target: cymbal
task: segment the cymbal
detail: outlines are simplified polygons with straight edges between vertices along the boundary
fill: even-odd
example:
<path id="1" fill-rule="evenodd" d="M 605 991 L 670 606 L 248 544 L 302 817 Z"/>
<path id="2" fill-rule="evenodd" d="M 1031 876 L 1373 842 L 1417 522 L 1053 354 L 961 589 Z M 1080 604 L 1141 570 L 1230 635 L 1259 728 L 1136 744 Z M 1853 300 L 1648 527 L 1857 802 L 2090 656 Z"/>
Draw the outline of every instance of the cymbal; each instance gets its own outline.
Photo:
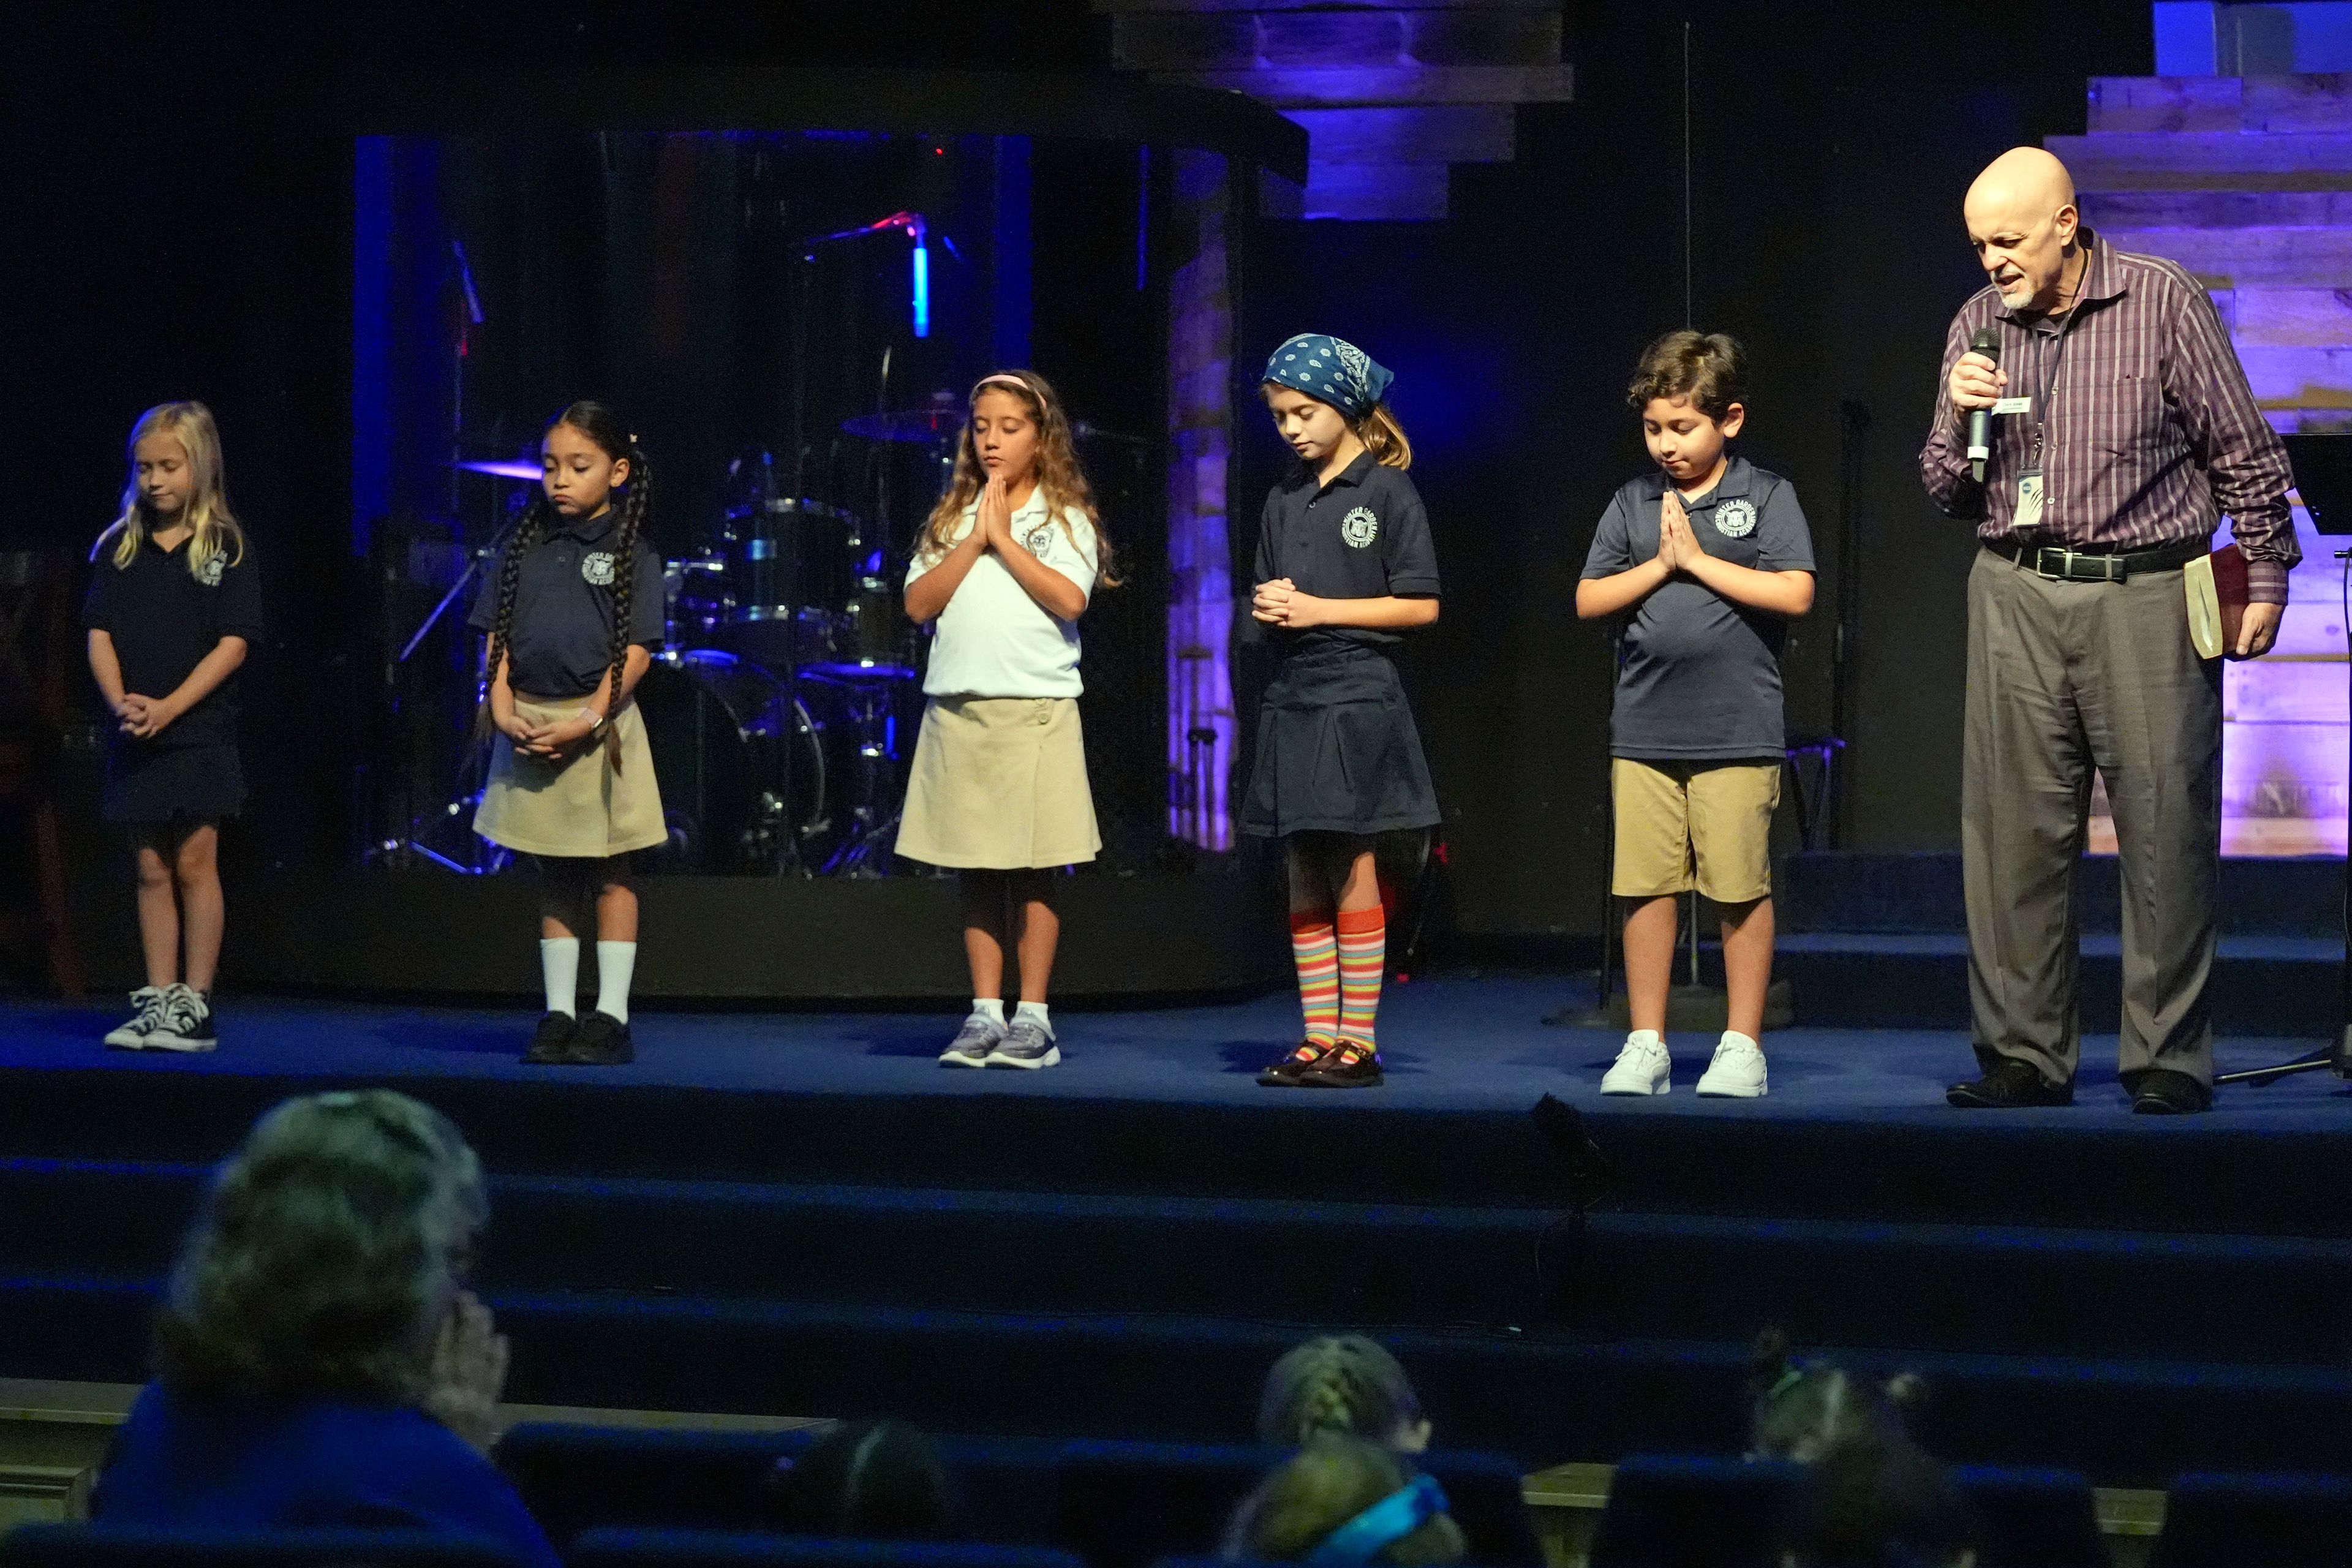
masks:
<path id="1" fill-rule="evenodd" d="M 930 443 L 952 437 L 968 417 L 963 409 L 950 405 L 880 412 L 855 416 L 842 422 L 841 429 L 851 435 L 874 440 Z"/>
<path id="2" fill-rule="evenodd" d="M 489 476 L 519 480 L 539 481 L 542 476 L 542 468 L 540 463 L 519 460 L 467 460 L 451 465 L 459 469 Z"/>

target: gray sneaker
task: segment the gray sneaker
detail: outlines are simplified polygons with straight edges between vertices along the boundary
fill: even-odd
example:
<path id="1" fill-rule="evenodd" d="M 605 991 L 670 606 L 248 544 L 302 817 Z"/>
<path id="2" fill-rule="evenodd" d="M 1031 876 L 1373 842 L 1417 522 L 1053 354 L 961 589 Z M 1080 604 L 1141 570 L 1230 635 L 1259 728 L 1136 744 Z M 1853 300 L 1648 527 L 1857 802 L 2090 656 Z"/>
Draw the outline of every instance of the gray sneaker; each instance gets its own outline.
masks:
<path id="1" fill-rule="evenodd" d="M 1057 1065 L 1060 1058 L 1055 1039 L 1049 1026 L 1034 1019 L 1016 1015 L 997 1047 L 986 1057 L 986 1066 L 1035 1069 Z"/>
<path id="2" fill-rule="evenodd" d="M 982 1012 L 975 1011 L 967 1017 L 958 1034 L 939 1058 L 940 1066 L 982 1068 L 989 1062 L 992 1052 L 1006 1036 L 1006 1026 Z"/>
<path id="3" fill-rule="evenodd" d="M 149 1035 L 163 1022 L 168 987 L 144 986 L 131 992 L 130 998 L 135 1010 L 132 1016 L 103 1037 L 103 1044 L 110 1048 L 136 1050 L 146 1048 Z"/>

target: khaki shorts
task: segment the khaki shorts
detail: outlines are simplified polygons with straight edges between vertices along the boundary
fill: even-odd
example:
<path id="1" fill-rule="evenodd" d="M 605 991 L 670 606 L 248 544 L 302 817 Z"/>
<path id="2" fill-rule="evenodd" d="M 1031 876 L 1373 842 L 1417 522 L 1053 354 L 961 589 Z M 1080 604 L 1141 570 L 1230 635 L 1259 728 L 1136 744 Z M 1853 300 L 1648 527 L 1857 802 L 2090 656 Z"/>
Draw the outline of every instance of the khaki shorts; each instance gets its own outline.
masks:
<path id="1" fill-rule="evenodd" d="M 936 697 L 927 705 L 916 745 L 895 852 L 911 859 L 946 868 L 1013 869 L 1058 867 L 1094 860 L 1101 845 L 1088 783 L 1078 704 L 1074 698 Z"/>
<path id="2" fill-rule="evenodd" d="M 1679 894 L 1694 889 L 1718 904 L 1745 904 L 1770 894 L 1770 825 L 1780 796 L 1781 761 L 1721 763 L 1652 762 L 1621 757 L 1612 760 L 1615 842 L 1612 891 L 1618 897 L 1641 898 Z"/>

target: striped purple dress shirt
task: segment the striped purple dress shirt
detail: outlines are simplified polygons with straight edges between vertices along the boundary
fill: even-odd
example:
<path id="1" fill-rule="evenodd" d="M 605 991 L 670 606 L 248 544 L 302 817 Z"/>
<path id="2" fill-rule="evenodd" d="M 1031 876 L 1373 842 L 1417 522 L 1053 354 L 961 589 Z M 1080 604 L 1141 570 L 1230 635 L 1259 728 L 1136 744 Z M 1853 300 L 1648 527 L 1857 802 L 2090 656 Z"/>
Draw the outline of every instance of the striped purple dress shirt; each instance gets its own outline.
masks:
<path id="1" fill-rule="evenodd" d="M 2250 597 L 2284 605 L 2289 570 L 2300 558 L 2287 494 L 2293 479 L 2284 445 L 2263 416 L 2212 301 L 2182 268 L 2168 259 L 2116 251 L 2086 227 L 2090 258 L 2071 328 L 2045 320 L 2021 320 L 1990 286 L 1966 302 L 1948 330 L 1932 430 L 1919 458 L 1929 496 L 1949 516 L 1979 520 L 1978 536 L 1986 542 L 2063 544 L 2080 549 L 2136 550 L 2210 536 L 2225 512 L 2249 565 Z M 1998 416 L 1984 487 L 1969 478 L 1965 414 L 1949 400 L 1949 372 L 1978 330 L 1996 325 L 2009 395 L 2032 397 L 2032 412 Z M 2042 457 L 2045 504 L 2042 524 L 2029 535 L 2013 529 L 2019 474 L 2028 468 L 2046 393 L 2048 414 Z"/>

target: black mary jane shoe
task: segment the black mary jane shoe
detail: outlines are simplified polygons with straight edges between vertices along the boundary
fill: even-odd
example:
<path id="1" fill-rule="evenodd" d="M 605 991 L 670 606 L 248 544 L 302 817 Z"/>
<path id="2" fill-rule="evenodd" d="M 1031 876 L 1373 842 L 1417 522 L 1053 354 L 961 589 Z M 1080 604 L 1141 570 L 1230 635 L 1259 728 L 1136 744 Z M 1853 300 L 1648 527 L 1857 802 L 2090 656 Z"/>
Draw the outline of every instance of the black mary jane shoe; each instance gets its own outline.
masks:
<path id="1" fill-rule="evenodd" d="M 599 1010 L 583 1020 L 574 1037 L 568 1060 L 577 1065 L 596 1066 L 627 1065 L 635 1060 L 634 1046 L 628 1025 Z"/>
<path id="2" fill-rule="evenodd" d="M 1300 1072 L 1297 1082 L 1305 1088 L 1348 1089 L 1375 1087 L 1385 1081 L 1381 1059 L 1375 1047 L 1360 1041 L 1343 1039 L 1337 1042 L 1312 1065 Z"/>
<path id="3" fill-rule="evenodd" d="M 2073 1104 L 2073 1084 L 2047 1085 L 2032 1064 L 2010 1058 L 1999 1062 L 1978 1079 L 1950 1086 L 1946 1094 L 1948 1105 L 1965 1109 L 2011 1109 L 2061 1107 Z"/>
<path id="4" fill-rule="evenodd" d="M 2139 1074 L 2131 1087 L 2133 1113 L 2147 1115 L 2174 1115 L 2200 1113 L 2211 1110 L 2212 1093 L 2209 1088 L 2188 1075 L 2168 1069 L 2152 1068 Z"/>
<path id="5" fill-rule="evenodd" d="M 541 1016 L 530 1046 L 520 1058 L 527 1065 L 569 1065 L 572 1060 L 571 1050 L 578 1027 L 575 1018 L 571 1015 L 551 1010 Z"/>
<path id="6" fill-rule="evenodd" d="M 1301 1074 L 1314 1066 L 1333 1048 L 1329 1042 L 1319 1041 L 1310 1037 L 1302 1040 L 1297 1047 L 1256 1075 L 1256 1082 L 1265 1087 L 1299 1087 Z"/>

